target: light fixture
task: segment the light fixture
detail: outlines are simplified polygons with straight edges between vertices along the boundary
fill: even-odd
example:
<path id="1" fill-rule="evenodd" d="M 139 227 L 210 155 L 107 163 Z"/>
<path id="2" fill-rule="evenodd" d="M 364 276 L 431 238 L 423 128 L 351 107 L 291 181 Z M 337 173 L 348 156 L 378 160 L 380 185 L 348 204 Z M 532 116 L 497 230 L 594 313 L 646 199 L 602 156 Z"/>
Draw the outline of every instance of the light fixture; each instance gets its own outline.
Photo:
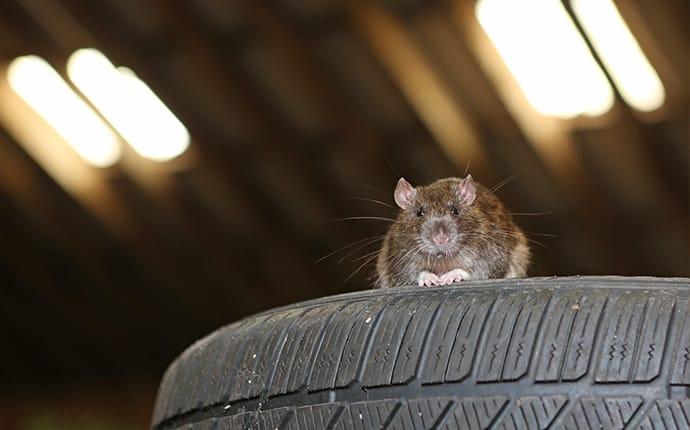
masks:
<path id="1" fill-rule="evenodd" d="M 122 154 L 117 137 L 109 127 L 69 86 L 56 71 L 42 58 L 35 56 L 23 56 L 12 61 L 8 67 L 7 76 L 10 88 L 22 99 L 63 139 L 75 150 L 80 157 L 92 165 L 99 167 L 106 167 L 116 163 Z"/>
<path id="2" fill-rule="evenodd" d="M 642 51 L 637 41 L 626 24 L 612 0 L 571 0 L 572 8 L 590 40 L 600 57 L 625 102 L 634 108 L 641 111 L 651 111 L 657 109 L 663 104 L 665 97 L 665 90 L 656 72 Z"/>
<path id="3" fill-rule="evenodd" d="M 586 43 L 560 1 L 552 0 L 531 0 L 527 1 L 505 0 L 480 0 L 476 5 L 475 14 L 480 24 L 494 45 L 531 105 L 540 113 L 563 118 L 570 118 L 582 114 L 592 116 L 601 115 L 612 107 L 614 100 L 612 89 L 587 47 Z"/>
<path id="4" fill-rule="evenodd" d="M 190 135 L 185 127 L 147 85 L 130 70 L 122 67 L 116 68 L 105 55 L 94 49 L 81 49 L 72 54 L 68 62 L 68 76 L 77 87 L 128 143 L 142 156 L 157 161 L 164 161 L 177 157 L 186 150 L 190 142 Z"/>

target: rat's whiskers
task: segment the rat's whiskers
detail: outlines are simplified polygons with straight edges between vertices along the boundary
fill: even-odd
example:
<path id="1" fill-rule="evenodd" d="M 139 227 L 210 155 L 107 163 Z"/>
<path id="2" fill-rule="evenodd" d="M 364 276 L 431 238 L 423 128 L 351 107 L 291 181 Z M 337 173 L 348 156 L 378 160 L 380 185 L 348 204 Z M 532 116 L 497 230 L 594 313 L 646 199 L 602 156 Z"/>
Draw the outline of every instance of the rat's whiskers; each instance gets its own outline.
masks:
<path id="1" fill-rule="evenodd" d="M 352 261 L 356 262 L 360 261 L 369 257 L 376 254 L 377 256 L 381 251 L 382 250 L 378 249 L 377 250 L 367 253 L 362 256 L 358 257 Z"/>
<path id="2" fill-rule="evenodd" d="M 348 199 L 364 201 L 381 205 L 387 207 L 387 208 L 396 209 L 395 207 L 390 204 L 387 203 L 377 199 L 362 197 L 358 197 L 354 196 L 356 197 L 348 197 Z"/>
<path id="3" fill-rule="evenodd" d="M 375 259 L 378 255 L 379 254 L 377 254 L 370 257 L 365 261 L 354 271 L 345 279 L 345 283 L 347 281 L 357 274 L 364 267 Z"/>
<path id="4" fill-rule="evenodd" d="M 338 259 L 337 264 L 341 263 L 350 256 L 354 254 L 358 251 L 380 241 L 383 241 L 385 237 L 383 236 L 379 236 L 381 237 L 374 238 L 364 243 L 352 250 L 351 250 L 347 253 Z"/>
<path id="5" fill-rule="evenodd" d="M 363 242 L 372 241 L 372 243 L 378 240 L 383 240 L 384 235 L 377 235 L 355 241 L 325 255 L 316 260 L 313 264 L 316 264 L 336 254 L 345 250 L 363 243 Z"/>
<path id="6" fill-rule="evenodd" d="M 494 193 L 501 188 L 527 171 L 527 169 L 525 169 L 512 175 L 500 182 L 496 185 L 490 190 L 493 194 Z"/>
<path id="7" fill-rule="evenodd" d="M 330 220 L 324 223 L 334 223 L 347 221 L 366 220 L 373 220 L 390 222 L 394 222 L 396 219 L 386 217 L 370 216 L 350 216 L 352 217 L 347 217 Z"/>

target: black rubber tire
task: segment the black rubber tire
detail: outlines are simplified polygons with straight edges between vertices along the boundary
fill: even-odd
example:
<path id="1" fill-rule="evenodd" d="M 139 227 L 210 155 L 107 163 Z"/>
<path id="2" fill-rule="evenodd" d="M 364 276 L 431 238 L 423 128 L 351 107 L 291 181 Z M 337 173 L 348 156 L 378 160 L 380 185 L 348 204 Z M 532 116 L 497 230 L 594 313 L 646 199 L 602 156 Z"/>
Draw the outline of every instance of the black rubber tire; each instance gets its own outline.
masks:
<path id="1" fill-rule="evenodd" d="M 161 429 L 488 429 L 690 429 L 690 279 L 578 277 L 504 280 L 465 283 L 459 287 L 374 290 L 325 298 L 268 311 L 224 327 L 193 345 L 172 363 L 161 382 L 151 427 Z"/>

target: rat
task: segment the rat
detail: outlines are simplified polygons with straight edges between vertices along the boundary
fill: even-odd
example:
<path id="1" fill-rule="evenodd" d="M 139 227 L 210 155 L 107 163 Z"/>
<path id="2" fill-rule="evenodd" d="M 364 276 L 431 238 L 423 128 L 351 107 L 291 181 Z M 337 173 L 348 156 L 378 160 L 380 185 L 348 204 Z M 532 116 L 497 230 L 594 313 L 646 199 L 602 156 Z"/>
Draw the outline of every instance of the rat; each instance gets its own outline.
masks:
<path id="1" fill-rule="evenodd" d="M 525 235 L 513 221 L 510 214 L 500 200 L 488 189 L 473 180 L 472 175 L 462 178 L 444 178 L 425 186 L 414 187 L 403 178 L 399 179 L 394 192 L 394 200 L 401 210 L 385 236 L 376 267 L 376 287 L 385 288 L 415 284 L 424 287 L 443 285 L 469 280 L 524 277 L 530 260 L 530 252 Z"/>

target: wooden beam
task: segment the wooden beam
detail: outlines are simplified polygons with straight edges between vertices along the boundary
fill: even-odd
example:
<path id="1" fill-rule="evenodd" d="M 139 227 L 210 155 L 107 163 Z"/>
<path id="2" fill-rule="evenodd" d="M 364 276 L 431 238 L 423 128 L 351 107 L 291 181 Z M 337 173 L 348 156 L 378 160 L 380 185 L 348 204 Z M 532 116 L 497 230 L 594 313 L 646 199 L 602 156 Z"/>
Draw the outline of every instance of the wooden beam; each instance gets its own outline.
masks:
<path id="1" fill-rule="evenodd" d="M 215 87 L 234 111 L 240 112 L 252 138 L 251 149 L 243 142 L 243 148 L 237 148 L 237 143 L 225 146 L 230 153 L 222 157 L 208 157 L 206 162 L 229 160 L 221 169 L 225 175 L 234 174 L 233 183 L 244 186 L 245 198 L 257 207 L 263 202 L 266 213 L 258 218 L 266 220 L 264 226 L 270 228 L 283 218 L 289 221 L 288 230 L 278 229 L 275 235 L 284 235 L 288 232 L 294 232 L 295 243 L 303 243 L 305 238 L 309 238 L 311 251 L 305 250 L 305 255 L 314 254 L 313 250 L 328 243 L 331 249 L 340 246 L 348 240 L 345 234 L 354 234 L 353 229 L 345 226 L 330 230 L 326 236 L 322 221 L 344 215 L 343 201 L 338 192 L 329 190 L 333 186 L 330 172 L 320 171 L 312 162 L 307 147 L 299 143 L 300 137 L 273 114 L 271 106 L 266 106 L 252 90 L 253 85 L 236 64 L 234 59 L 219 51 L 194 19 L 191 11 L 172 8 L 167 3 L 161 5 L 161 10 L 165 12 L 176 29 L 176 44 L 190 62 L 199 65 L 199 73 L 210 86 Z M 336 282 L 332 274 L 312 266 L 313 259 L 308 257 L 304 273 L 313 272 L 320 273 Z M 209 139 L 203 139 L 203 149 L 209 146 Z M 284 215 L 275 217 L 276 211 Z"/>
<path id="2" fill-rule="evenodd" d="M 331 145 L 332 149 L 338 154 L 333 161 L 345 163 L 352 176 L 346 179 L 340 184 L 341 192 L 347 190 L 352 191 L 352 184 L 358 181 L 378 185 L 387 184 L 391 179 L 384 168 L 385 158 L 381 151 L 384 145 L 380 138 L 370 125 L 349 101 L 349 97 L 339 88 L 335 79 L 317 55 L 319 48 L 314 37 L 305 37 L 288 16 L 280 12 L 280 7 L 271 6 L 264 2 L 248 0 L 243 0 L 238 3 L 250 26 L 261 36 L 261 43 L 267 47 L 280 66 L 281 73 L 288 74 L 298 87 L 307 90 L 301 95 L 317 108 L 325 124 L 337 137 Z"/>
<path id="3" fill-rule="evenodd" d="M 585 170 L 568 134 L 566 122 L 540 114 L 532 107 L 489 39 L 481 28 L 474 14 L 474 0 L 452 0 L 448 5 L 458 29 L 462 31 L 474 56 L 496 89 L 504 104 L 540 157 L 562 187 L 577 196 L 582 186 L 581 179 L 587 177 L 583 174 Z"/>
<path id="4" fill-rule="evenodd" d="M 0 100 L 0 118 L 7 129 L 41 167 L 51 175 L 61 187 L 79 201 L 83 208 L 100 220 L 114 236 L 136 244 L 133 254 L 147 263 L 143 265 L 157 269 L 157 273 L 171 285 L 178 285 L 178 292 L 193 282 L 193 278 L 184 283 L 184 273 L 175 274 L 177 257 L 155 240 L 161 240 L 153 235 L 150 226 L 143 226 L 119 191 L 112 187 L 111 178 L 120 175 L 116 168 L 108 170 L 94 168 L 83 162 L 74 151 L 9 88 L 7 78 L 0 79 L 0 92 L 4 95 Z M 213 301 L 209 299 L 207 303 L 213 310 Z M 205 300 L 199 295 L 191 300 Z"/>
<path id="5" fill-rule="evenodd" d="M 202 122 L 198 114 L 185 109 L 184 104 L 176 103 L 172 84 L 163 79 L 167 72 L 150 66 L 150 55 L 133 50 L 132 46 L 147 46 L 146 42 L 127 40 L 128 35 L 123 35 L 111 28 L 112 16 L 106 20 L 95 10 L 80 2 L 65 2 L 84 24 L 89 26 L 89 30 L 115 59 L 133 66 L 191 126 L 192 134 L 198 138 L 199 162 L 196 167 L 207 172 L 200 175 L 213 181 L 223 178 L 221 183 L 217 183 L 211 189 L 229 190 L 231 195 L 241 196 L 241 202 L 227 202 L 227 194 L 219 196 L 218 203 L 231 207 L 237 205 L 251 209 L 260 227 L 271 232 L 266 239 L 257 238 L 254 245 L 258 252 L 266 253 L 259 249 L 261 243 L 273 243 L 270 251 L 286 250 L 283 255 L 278 254 L 274 260 L 287 264 L 280 276 L 284 278 L 287 273 L 294 273 L 291 277 L 302 284 L 317 288 L 316 274 L 325 275 L 319 268 L 314 268 L 304 256 L 291 250 L 292 244 L 284 242 L 286 234 L 294 234 L 295 243 L 304 243 L 305 236 L 314 241 L 330 240 L 314 230 L 320 221 L 335 216 L 324 200 L 323 188 L 316 185 L 323 183 L 323 178 L 307 181 L 304 175 L 312 169 L 305 169 L 302 160 L 305 156 L 293 146 L 284 147 L 285 134 L 277 135 L 278 127 L 265 127 L 273 121 L 262 116 L 257 120 L 255 115 L 264 115 L 256 108 L 246 108 L 252 104 L 251 94 L 241 95 L 246 89 L 235 84 L 241 78 L 232 75 L 194 34 L 179 34 L 184 54 L 193 56 L 192 63 L 200 65 L 205 81 L 237 106 L 247 127 L 262 136 L 251 146 L 234 142 L 220 146 L 221 141 Z M 257 208 L 258 202 L 271 201 L 270 207 Z M 192 122 L 188 118 L 198 118 Z M 285 225 L 287 219 L 292 223 Z M 332 199 L 333 195 L 324 194 Z M 186 24 L 179 28 L 187 28 Z"/>
<path id="6" fill-rule="evenodd" d="M 98 216 L 110 222 L 110 229 L 119 229 L 116 234 L 119 238 L 129 233 L 128 229 L 137 225 L 132 220 L 132 214 L 136 218 L 147 213 L 163 222 L 149 223 L 149 231 L 139 233 L 150 239 L 155 238 L 158 242 L 148 242 L 159 249 L 141 253 L 168 262 L 159 265 L 161 271 L 178 272 L 167 279 L 173 283 L 179 283 L 178 291 L 183 291 L 184 286 L 201 282 L 205 286 L 197 291 L 193 300 L 201 300 L 195 308 L 206 308 L 204 315 L 219 319 L 226 313 L 225 301 L 217 299 L 230 293 L 220 285 L 228 283 L 231 278 L 219 273 L 212 274 L 208 272 L 209 267 L 204 265 L 209 260 L 200 260 L 201 253 L 193 251 L 201 246 L 194 241 L 194 237 L 176 217 L 176 213 L 169 204 L 165 213 L 162 194 L 155 192 L 161 188 L 160 181 L 165 182 L 165 175 L 146 175 L 139 165 L 132 162 L 136 157 L 128 157 L 120 164 L 125 175 L 118 178 L 116 173 L 111 179 L 92 179 L 91 183 L 102 184 L 102 188 L 113 194 L 109 201 L 120 200 L 116 205 L 123 214 L 134 209 L 139 213 L 129 213 L 130 220 L 121 219 L 113 221 L 113 207 L 106 208 Z M 55 55 L 63 58 L 79 47 L 94 45 L 94 41 L 87 32 L 60 3 L 54 2 L 44 11 L 31 0 L 26 0 L 21 3 L 25 8 L 59 46 Z M 165 244 L 172 241 L 183 245 L 174 253 L 170 253 L 170 247 Z M 92 210 L 103 209 L 103 202 L 93 202 L 90 206 Z M 136 197 L 138 193 L 149 193 L 152 199 Z M 75 177 L 74 170 L 70 169 L 63 179 Z M 192 266 L 202 268 L 201 272 L 184 268 Z M 104 196 L 104 192 L 101 190 L 88 195 Z M 55 174 L 66 169 L 53 169 L 51 173 Z M 53 17 L 52 21 L 45 19 L 46 13 Z M 84 184 L 83 180 L 75 180 L 75 184 Z M 194 275 L 205 276 L 206 282 Z M 67 28 L 75 28 L 75 31 L 66 31 Z M 56 51 L 51 46 L 45 50 Z M 78 171 L 88 170 L 81 166 Z M 174 167 L 179 168 L 179 160 Z"/>
<path id="7" fill-rule="evenodd" d="M 666 90 L 666 101 L 658 112 L 641 113 L 637 115 L 647 120 L 658 120 L 663 117 L 670 117 L 687 116 L 687 111 L 690 107 L 690 83 L 687 78 L 690 73 L 690 56 L 677 54 L 683 52 L 690 52 L 690 36 L 687 30 L 687 21 L 690 14 L 690 7 L 683 1 L 669 1 L 650 2 L 638 0 L 618 0 L 615 4 L 650 62 L 657 72 Z"/>
<path id="8" fill-rule="evenodd" d="M 436 140 L 458 169 L 464 169 L 470 159 L 475 170 L 485 172 L 489 171 L 488 162 L 480 141 L 480 135 L 468 117 L 465 107 L 451 97 L 446 84 L 430 64 L 425 55 L 401 23 L 388 11 L 377 3 L 359 0 L 343 2 L 355 26 L 372 47 L 406 96 Z"/>

